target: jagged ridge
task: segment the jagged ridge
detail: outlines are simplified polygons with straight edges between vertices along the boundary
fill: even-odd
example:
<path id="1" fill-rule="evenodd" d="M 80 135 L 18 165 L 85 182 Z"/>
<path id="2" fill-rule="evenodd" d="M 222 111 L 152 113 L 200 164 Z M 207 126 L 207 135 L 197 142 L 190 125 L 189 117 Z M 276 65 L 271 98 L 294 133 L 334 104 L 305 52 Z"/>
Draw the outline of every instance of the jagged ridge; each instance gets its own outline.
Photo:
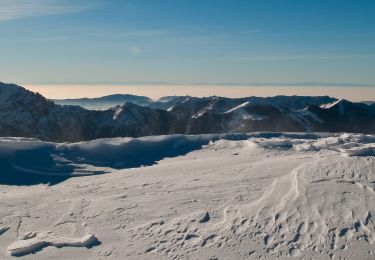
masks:
<path id="1" fill-rule="evenodd" d="M 128 95 L 114 95 L 96 100 L 112 100 L 123 101 L 124 97 L 135 101 L 135 103 L 129 101 L 105 110 L 89 110 L 79 106 L 67 105 L 58 105 L 38 94 L 16 85 L 0 83 L 0 136 L 16 136 L 31 137 L 51 141 L 79 141 L 110 137 L 141 136 L 179 133 L 184 134 L 266 131 L 278 131 L 301 132 L 306 131 L 375 133 L 375 113 L 372 105 L 367 105 L 363 103 L 355 103 L 345 100 L 339 100 L 326 96 L 318 97 L 280 96 L 263 98 L 257 97 L 238 98 L 234 99 L 213 96 L 201 98 L 185 96 L 175 96 L 162 98 L 156 102 L 147 98 Z"/>

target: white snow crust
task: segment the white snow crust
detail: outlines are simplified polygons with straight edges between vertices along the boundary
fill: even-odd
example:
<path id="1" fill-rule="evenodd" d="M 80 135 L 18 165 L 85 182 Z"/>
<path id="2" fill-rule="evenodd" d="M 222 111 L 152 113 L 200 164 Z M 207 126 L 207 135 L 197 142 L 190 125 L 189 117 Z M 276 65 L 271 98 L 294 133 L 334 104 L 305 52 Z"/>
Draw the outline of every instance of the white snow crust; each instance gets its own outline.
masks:
<path id="1" fill-rule="evenodd" d="M 59 176 L 72 177 L 53 184 L 8 184 L 0 179 L 0 259 L 12 259 L 16 256 L 26 259 L 288 259 L 292 257 L 299 259 L 375 259 L 375 135 L 341 133 L 334 134 L 318 133 L 253 133 L 249 134 L 200 135 L 194 136 L 179 135 L 129 138 L 103 139 L 78 143 L 49 143 L 27 138 L 0 138 L 0 174 L 15 173 L 27 176 Z"/>

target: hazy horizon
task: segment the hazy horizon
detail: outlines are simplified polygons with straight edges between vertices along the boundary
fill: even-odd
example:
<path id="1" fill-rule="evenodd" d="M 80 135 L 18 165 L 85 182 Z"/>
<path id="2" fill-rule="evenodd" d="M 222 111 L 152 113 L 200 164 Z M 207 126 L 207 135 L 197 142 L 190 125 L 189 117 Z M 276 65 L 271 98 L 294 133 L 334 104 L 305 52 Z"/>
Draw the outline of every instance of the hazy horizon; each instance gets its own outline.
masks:
<path id="1" fill-rule="evenodd" d="M 258 96 L 262 97 L 279 95 L 318 96 L 328 96 L 346 99 L 352 101 L 375 101 L 375 87 L 370 87 L 358 86 L 354 87 L 346 86 L 342 87 L 338 86 L 297 86 L 293 85 L 289 86 L 255 85 L 213 85 L 183 84 L 179 85 L 175 84 L 147 84 L 145 85 L 137 84 L 61 84 L 24 84 L 22 86 L 34 92 L 37 92 L 49 99 L 59 99 L 92 98 L 115 94 L 130 94 L 148 97 L 155 100 L 161 97 L 175 95 L 180 96 L 187 95 L 199 97 L 210 96 L 222 96 L 231 98 L 253 96 Z"/>
<path id="2" fill-rule="evenodd" d="M 363 88 L 363 86 L 375 86 L 375 21 L 373 17 L 375 2 L 370 0 L 344 1 L 307 0 L 303 1 L 286 0 L 252 1 L 207 1 L 197 0 L 183 1 L 165 0 L 161 1 L 137 0 L 118 1 L 114 0 L 84 0 L 80 1 L 62 0 L 49 1 L 43 0 L 0 0 L 0 46 L 1 52 L 0 81 L 21 83 L 40 92 L 50 98 L 60 98 L 107 95 L 119 92 L 146 95 L 154 98 L 164 95 L 222 95 L 227 96 L 292 94 L 305 95 L 331 95 L 352 100 L 374 99 L 375 88 Z M 90 89 L 78 85 L 84 81 L 96 86 L 105 82 L 132 82 L 126 89 L 107 84 Z M 289 86 L 284 82 L 319 82 L 314 86 L 293 84 Z M 157 90 L 148 85 L 140 87 L 142 82 L 153 82 L 158 86 Z M 56 87 L 36 86 L 37 83 L 50 83 Z M 205 83 L 192 87 L 189 83 Z M 70 83 L 76 85 L 69 87 L 61 83 Z"/>

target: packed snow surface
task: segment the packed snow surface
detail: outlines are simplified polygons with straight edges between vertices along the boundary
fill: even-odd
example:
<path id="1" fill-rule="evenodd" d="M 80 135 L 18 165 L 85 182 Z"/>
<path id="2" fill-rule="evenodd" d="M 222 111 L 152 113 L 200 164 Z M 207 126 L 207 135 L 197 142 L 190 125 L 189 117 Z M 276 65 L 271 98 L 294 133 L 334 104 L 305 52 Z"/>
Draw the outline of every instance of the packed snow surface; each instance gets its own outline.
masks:
<path id="1" fill-rule="evenodd" d="M 287 259 L 375 259 L 375 136 L 358 134 L 319 134 L 255 133 L 251 134 L 200 135 L 196 136 L 175 135 L 138 138 L 103 139 L 78 143 L 50 143 L 24 138 L 0 138 L 0 255 L 0 259 L 93 259 Z"/>

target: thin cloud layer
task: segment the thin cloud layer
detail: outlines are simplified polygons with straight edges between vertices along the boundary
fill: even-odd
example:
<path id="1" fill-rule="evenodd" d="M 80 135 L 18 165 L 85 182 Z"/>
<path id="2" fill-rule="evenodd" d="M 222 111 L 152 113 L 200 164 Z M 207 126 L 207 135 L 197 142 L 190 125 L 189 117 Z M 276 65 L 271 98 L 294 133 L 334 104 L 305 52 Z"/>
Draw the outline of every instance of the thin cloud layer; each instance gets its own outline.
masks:
<path id="1" fill-rule="evenodd" d="M 367 59 L 371 59 L 375 58 L 375 56 L 373 55 L 344 55 L 340 56 L 275 56 L 255 57 L 245 57 L 247 56 L 231 58 L 235 60 L 252 61 L 283 61 L 287 60 L 290 61 L 297 60 L 295 61 L 306 60 L 348 60 Z"/>
<path id="2" fill-rule="evenodd" d="M 0 22 L 5 21 L 18 19 L 30 17 L 34 16 L 55 15 L 78 12 L 95 7 L 99 3 L 96 1 L 89 1 L 85 0 L 81 1 L 61 0 L 49 1 L 51 0 L 0 0 Z"/>

